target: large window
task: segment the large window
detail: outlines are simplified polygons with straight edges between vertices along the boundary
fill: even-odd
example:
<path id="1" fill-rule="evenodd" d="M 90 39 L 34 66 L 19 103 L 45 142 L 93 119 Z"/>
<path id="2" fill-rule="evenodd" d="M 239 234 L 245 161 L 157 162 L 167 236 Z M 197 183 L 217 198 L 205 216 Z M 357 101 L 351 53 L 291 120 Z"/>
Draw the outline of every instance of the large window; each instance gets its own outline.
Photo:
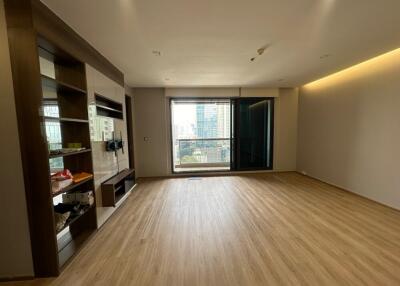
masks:
<path id="1" fill-rule="evenodd" d="M 173 167 L 173 172 L 183 172 L 237 170 L 264 170 L 273 168 L 273 116 L 274 100 L 270 98 L 237 98 L 233 99 L 171 99 L 171 111 Z"/>
<path id="2" fill-rule="evenodd" d="M 229 170 L 231 159 L 231 107 L 229 99 L 221 100 L 211 100 L 211 99 L 197 100 L 175 99 L 171 101 L 172 138 L 173 146 L 173 172 L 180 172 Z"/>

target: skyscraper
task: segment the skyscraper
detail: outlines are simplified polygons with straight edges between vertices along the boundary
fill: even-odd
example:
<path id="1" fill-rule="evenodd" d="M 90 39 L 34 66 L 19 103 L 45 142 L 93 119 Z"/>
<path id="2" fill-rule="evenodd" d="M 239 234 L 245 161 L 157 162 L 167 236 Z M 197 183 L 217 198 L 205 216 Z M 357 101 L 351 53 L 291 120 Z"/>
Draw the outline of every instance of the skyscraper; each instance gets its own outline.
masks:
<path id="1" fill-rule="evenodd" d="M 212 103 L 208 104 L 196 104 L 196 132 L 197 138 L 215 138 L 218 136 L 217 129 L 218 126 L 217 121 L 217 105 Z"/>

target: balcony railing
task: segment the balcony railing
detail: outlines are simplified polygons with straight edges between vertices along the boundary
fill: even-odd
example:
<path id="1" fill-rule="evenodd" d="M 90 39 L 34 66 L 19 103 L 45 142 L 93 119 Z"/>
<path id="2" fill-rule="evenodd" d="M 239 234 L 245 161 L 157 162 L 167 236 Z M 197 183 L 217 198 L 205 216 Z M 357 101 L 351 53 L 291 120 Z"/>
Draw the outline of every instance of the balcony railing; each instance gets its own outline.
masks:
<path id="1" fill-rule="evenodd" d="M 230 138 L 208 138 L 206 139 L 177 139 L 174 144 L 175 152 L 175 168 L 196 169 L 196 168 L 205 169 L 229 169 L 230 163 Z"/>

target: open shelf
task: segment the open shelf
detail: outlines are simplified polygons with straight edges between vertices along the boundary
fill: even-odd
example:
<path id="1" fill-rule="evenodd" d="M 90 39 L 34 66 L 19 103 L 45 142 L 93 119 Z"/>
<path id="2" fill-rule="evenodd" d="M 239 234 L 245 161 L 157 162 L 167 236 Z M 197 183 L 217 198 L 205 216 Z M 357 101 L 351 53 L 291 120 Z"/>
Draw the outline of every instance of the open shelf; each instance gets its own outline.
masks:
<path id="1" fill-rule="evenodd" d="M 119 204 L 117 203 L 119 202 L 128 194 L 126 193 L 120 192 L 116 192 L 115 195 L 115 205 Z"/>
<path id="2" fill-rule="evenodd" d="M 69 218 L 64 226 L 61 230 L 57 232 L 57 236 L 64 231 L 63 230 L 70 226 L 80 218 L 90 211 L 94 206 L 95 205 L 90 205 L 92 206 L 87 206 L 87 207 L 82 214 L 76 216 L 72 218 Z M 58 240 L 58 237 L 57 238 Z"/>
<path id="3" fill-rule="evenodd" d="M 86 94 L 85 90 L 68 83 L 55 79 L 45 75 L 41 75 L 43 85 L 57 90 L 58 92 L 77 93 Z"/>
<path id="4" fill-rule="evenodd" d="M 57 192 L 53 193 L 52 194 L 53 197 L 55 197 L 61 194 L 70 192 L 74 190 L 78 187 L 94 179 L 92 177 L 83 180 L 77 183 L 74 183 L 64 188 Z"/>
<path id="5" fill-rule="evenodd" d="M 64 153 L 58 154 L 49 155 L 49 159 L 61 157 L 65 157 L 70 156 L 77 155 L 85 153 L 91 152 L 91 149 L 86 149 L 84 150 L 73 152 Z"/>
<path id="6" fill-rule="evenodd" d="M 104 111 L 109 111 L 122 114 L 124 113 L 120 110 L 113 108 L 105 106 L 100 104 L 96 104 L 96 108 L 106 110 Z"/>
<path id="7" fill-rule="evenodd" d="M 95 94 L 95 103 L 96 107 L 97 115 L 103 116 L 120 119 L 123 119 L 123 105 L 120 103 L 109 99 L 105 97 L 98 94 Z"/>
<path id="8" fill-rule="evenodd" d="M 61 122 L 66 122 L 83 123 L 89 123 L 89 121 L 88 120 L 73 118 L 59 117 L 55 117 L 43 116 L 44 120 L 48 121 Z"/>

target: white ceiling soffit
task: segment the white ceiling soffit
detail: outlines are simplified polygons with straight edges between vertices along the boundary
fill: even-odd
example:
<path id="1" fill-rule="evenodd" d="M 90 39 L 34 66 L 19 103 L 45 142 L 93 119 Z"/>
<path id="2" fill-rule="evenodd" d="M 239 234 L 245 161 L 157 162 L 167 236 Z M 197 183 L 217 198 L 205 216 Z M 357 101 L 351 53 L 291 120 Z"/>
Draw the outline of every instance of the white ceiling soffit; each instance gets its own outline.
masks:
<path id="1" fill-rule="evenodd" d="M 124 72 L 127 84 L 132 86 L 151 87 L 169 86 L 188 87 L 238 86 L 257 87 L 282 87 L 299 86 L 396 48 L 400 46 L 400 0 L 231 0 L 80 0 L 43 0 L 43 2 L 120 69 Z M 256 50 L 266 46 L 265 52 L 260 56 Z"/>

